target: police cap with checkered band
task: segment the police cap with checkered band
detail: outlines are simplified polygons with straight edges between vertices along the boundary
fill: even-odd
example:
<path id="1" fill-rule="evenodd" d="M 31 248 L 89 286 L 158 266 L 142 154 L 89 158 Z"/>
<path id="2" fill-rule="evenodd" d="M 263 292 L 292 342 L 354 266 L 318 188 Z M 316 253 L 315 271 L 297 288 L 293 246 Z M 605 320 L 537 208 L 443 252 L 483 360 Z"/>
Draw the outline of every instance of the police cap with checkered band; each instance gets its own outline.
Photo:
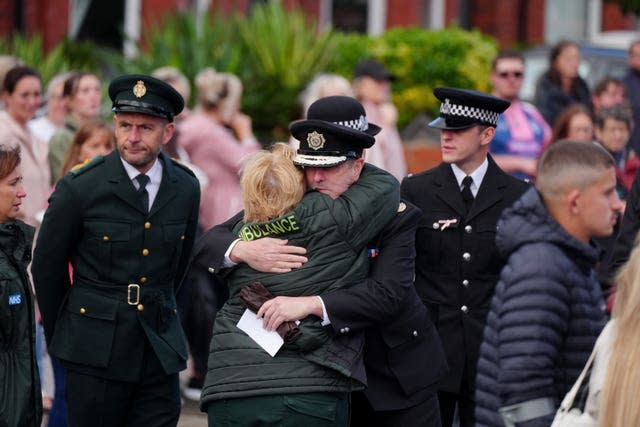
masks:
<path id="1" fill-rule="evenodd" d="M 509 107 L 510 103 L 507 101 L 478 91 L 454 88 L 440 87 L 434 89 L 433 93 L 441 102 L 439 117 L 429 123 L 430 127 L 441 129 L 456 130 L 461 130 L 477 125 L 497 126 L 499 115 Z"/>
<path id="2" fill-rule="evenodd" d="M 310 106 L 307 113 L 307 119 L 292 122 L 289 127 L 291 133 L 300 143 L 294 163 L 301 166 L 316 167 L 332 167 L 340 164 L 351 158 L 359 158 L 362 154 L 363 150 L 372 146 L 375 142 L 374 136 L 382 129 L 378 126 L 368 122 L 365 111 L 361 103 L 354 98 L 345 96 L 331 96 L 319 99 Z"/>
<path id="3" fill-rule="evenodd" d="M 116 113 L 139 113 L 164 118 L 172 123 L 174 117 L 180 113 L 184 107 L 184 101 L 181 95 L 170 85 L 161 80 L 146 75 L 138 74 L 126 75 L 115 78 L 110 84 L 108 90 L 109 95 L 113 103 L 112 110 Z"/>

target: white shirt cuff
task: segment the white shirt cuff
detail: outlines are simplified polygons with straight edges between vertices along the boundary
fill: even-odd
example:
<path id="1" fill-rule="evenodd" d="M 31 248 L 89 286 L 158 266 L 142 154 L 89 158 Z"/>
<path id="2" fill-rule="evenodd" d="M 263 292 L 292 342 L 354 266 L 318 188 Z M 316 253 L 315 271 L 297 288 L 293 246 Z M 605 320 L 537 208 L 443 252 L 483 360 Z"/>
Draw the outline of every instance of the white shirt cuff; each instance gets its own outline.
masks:
<path id="1" fill-rule="evenodd" d="M 228 268 L 233 267 L 237 264 L 230 259 L 230 256 L 231 252 L 237 243 L 240 239 L 237 239 L 232 242 L 227 250 L 224 255 L 224 259 L 222 267 L 224 268 Z"/>
<path id="2" fill-rule="evenodd" d="M 330 325 L 331 323 L 327 313 L 326 308 L 322 299 L 320 296 L 317 296 L 317 297 L 320 301 L 322 306 L 322 310 L 323 318 L 321 325 L 324 326 Z"/>

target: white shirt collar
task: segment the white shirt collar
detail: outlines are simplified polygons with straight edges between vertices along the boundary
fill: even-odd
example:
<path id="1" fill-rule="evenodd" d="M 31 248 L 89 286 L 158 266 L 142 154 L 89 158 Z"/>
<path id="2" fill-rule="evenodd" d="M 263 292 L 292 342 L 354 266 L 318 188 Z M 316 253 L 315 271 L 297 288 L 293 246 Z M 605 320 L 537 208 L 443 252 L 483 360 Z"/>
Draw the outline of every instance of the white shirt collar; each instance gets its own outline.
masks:
<path id="1" fill-rule="evenodd" d="M 159 185 L 161 181 L 162 177 L 162 166 L 161 162 L 156 159 L 154 163 L 150 169 L 145 173 L 150 179 L 150 184 Z M 135 179 L 141 172 L 133 166 L 120 157 L 120 159 L 130 179 L 134 184 L 137 188 L 138 183 Z"/>
<path id="2" fill-rule="evenodd" d="M 486 157 L 485 158 L 481 165 L 469 175 L 474 180 L 470 188 L 473 195 L 476 196 L 480 186 L 488 169 L 488 161 Z M 468 175 L 463 171 L 456 165 L 452 163 L 451 166 L 453 172 L 456 178 L 460 190 L 462 190 L 462 180 Z"/>

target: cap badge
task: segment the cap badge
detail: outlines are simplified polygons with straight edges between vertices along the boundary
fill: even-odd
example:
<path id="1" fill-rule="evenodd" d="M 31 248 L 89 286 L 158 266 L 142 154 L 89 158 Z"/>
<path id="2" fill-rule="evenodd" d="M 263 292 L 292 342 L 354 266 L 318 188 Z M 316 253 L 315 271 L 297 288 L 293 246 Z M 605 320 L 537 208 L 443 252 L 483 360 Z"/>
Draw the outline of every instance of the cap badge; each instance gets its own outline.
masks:
<path id="1" fill-rule="evenodd" d="M 146 94 L 147 90 L 145 85 L 143 81 L 142 80 L 138 80 L 136 84 L 133 88 L 133 93 L 137 98 L 141 98 Z"/>
<path id="2" fill-rule="evenodd" d="M 307 142 L 310 148 L 316 150 L 320 149 L 324 147 L 325 139 L 323 135 L 323 134 L 313 131 L 313 132 L 308 134 L 307 138 Z"/>
<path id="3" fill-rule="evenodd" d="M 441 106 L 441 113 L 444 114 L 449 114 L 450 112 L 451 107 L 450 105 L 450 101 L 447 97 L 444 102 Z"/>

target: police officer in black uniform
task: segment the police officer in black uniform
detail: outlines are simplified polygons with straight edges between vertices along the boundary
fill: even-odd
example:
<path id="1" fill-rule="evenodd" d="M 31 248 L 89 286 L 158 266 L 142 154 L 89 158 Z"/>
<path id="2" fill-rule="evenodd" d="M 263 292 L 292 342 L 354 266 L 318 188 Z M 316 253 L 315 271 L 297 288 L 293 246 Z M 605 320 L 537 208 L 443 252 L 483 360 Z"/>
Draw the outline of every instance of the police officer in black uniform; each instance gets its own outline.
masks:
<path id="1" fill-rule="evenodd" d="M 180 411 L 178 372 L 186 367 L 187 350 L 176 308 L 175 295 L 189 259 L 196 229 L 200 194 L 198 182 L 193 173 L 159 152 L 174 133 L 173 118 L 183 109 L 184 100 L 172 87 L 161 81 L 145 75 L 127 75 L 114 79 L 108 88 L 113 105 L 117 150 L 105 157 L 98 157 L 61 179 L 50 199 L 37 242 L 32 270 L 50 352 L 60 359 L 67 371 L 66 393 L 70 426 L 176 426 Z"/>
<path id="2" fill-rule="evenodd" d="M 451 88 L 436 88 L 433 93 L 441 102 L 440 116 L 428 125 L 441 130 L 440 138 L 443 162 L 437 167 L 404 179 L 401 187 L 402 197 L 421 208 L 423 213 L 416 235 L 416 286 L 418 293 L 434 318 L 447 356 L 450 371 L 439 387 L 438 396 L 443 427 L 452 426 L 456 405 L 459 412 L 460 426 L 474 426 L 474 390 L 476 367 L 486 317 L 495 285 L 505 260 L 500 258 L 495 244 L 496 224 L 503 210 L 508 207 L 528 188 L 528 184 L 505 173 L 496 164 L 488 153 L 499 115 L 509 106 L 509 102 L 475 91 Z"/>
<path id="3" fill-rule="evenodd" d="M 367 379 L 367 390 L 351 394 L 351 425 L 377 427 L 440 427 L 436 386 L 447 370 L 445 356 L 436 330 L 413 285 L 416 227 L 420 218 L 420 210 L 410 203 L 400 202 L 396 215 L 368 245 L 370 266 L 367 278 L 354 286 L 318 296 L 296 297 L 280 296 L 264 303 L 259 313 L 264 315 L 265 323 L 275 329 L 283 321 L 302 319 L 309 315 L 316 315 L 328 323 L 335 333 L 347 340 L 363 332 L 365 337 L 363 361 Z M 340 132 L 341 137 L 322 147 L 315 146 L 318 134 L 330 129 L 366 124 L 366 116 L 346 97 L 328 97 L 319 100 L 309 108 L 308 119 L 292 123 L 290 127 L 293 136 L 301 141 L 296 162 L 310 171 L 310 177 L 322 169 L 321 180 L 309 183 L 324 187 L 321 191 L 344 191 L 341 172 L 335 163 L 344 161 L 353 144 L 348 137 L 350 132 Z M 194 264 L 221 274 L 234 262 L 245 262 L 257 270 L 274 273 L 288 271 L 306 261 L 303 248 L 287 245 L 285 240 L 266 238 L 235 243 L 237 236 L 229 231 L 235 221 L 231 220 L 212 228 L 197 242 L 194 252 Z"/>

